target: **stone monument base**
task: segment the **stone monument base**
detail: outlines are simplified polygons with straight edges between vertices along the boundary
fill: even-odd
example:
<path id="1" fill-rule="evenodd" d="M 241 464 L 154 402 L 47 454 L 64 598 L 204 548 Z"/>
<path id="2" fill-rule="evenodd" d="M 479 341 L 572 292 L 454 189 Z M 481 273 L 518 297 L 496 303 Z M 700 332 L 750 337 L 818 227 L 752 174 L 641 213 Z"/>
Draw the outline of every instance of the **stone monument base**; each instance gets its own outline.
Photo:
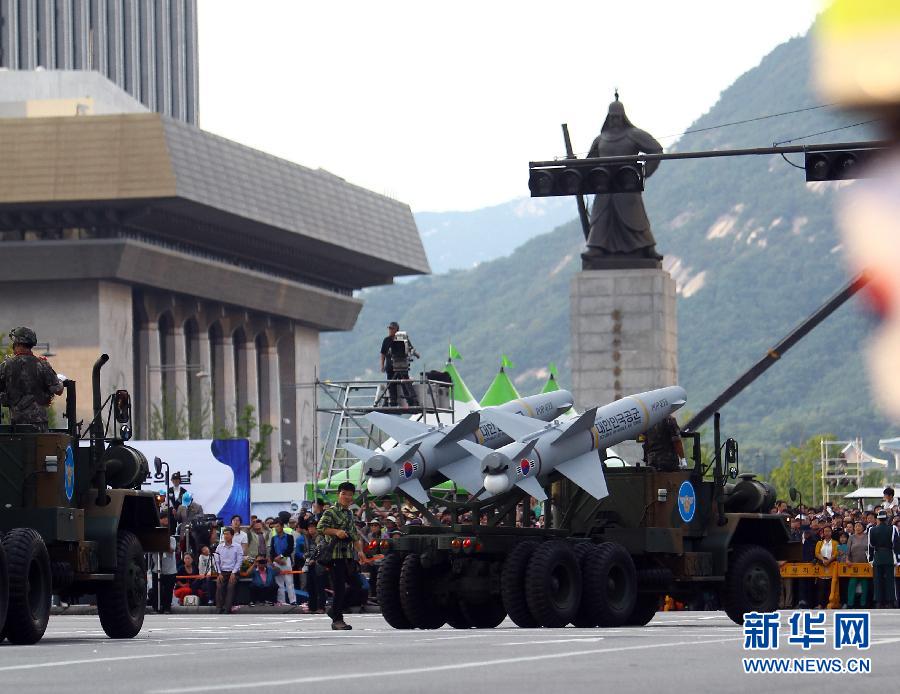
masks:
<path id="1" fill-rule="evenodd" d="M 604 405 L 627 395 L 678 384 L 677 352 L 676 283 L 664 269 L 647 269 L 594 270 L 582 271 L 574 277 L 571 287 L 571 307 L 570 311 L 572 386 L 576 407 L 580 410 L 596 405 Z M 630 462 L 641 459 L 641 451 L 637 444 L 616 445 L 617 452 Z"/>

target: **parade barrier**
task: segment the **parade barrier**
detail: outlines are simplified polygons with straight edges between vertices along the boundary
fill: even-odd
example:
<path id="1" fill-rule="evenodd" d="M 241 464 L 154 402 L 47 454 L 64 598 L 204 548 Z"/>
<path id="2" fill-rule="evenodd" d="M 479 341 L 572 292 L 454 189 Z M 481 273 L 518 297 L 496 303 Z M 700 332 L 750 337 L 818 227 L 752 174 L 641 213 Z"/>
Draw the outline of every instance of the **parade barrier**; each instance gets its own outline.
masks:
<path id="1" fill-rule="evenodd" d="M 840 607 L 840 578 L 872 578 L 874 573 L 871 565 L 867 563 L 847 563 L 835 562 L 827 567 L 821 564 L 805 562 L 787 562 L 780 565 L 781 578 L 794 579 L 831 579 L 831 587 L 827 608 L 832 609 Z M 900 567 L 895 567 L 895 577 L 900 577 Z"/>

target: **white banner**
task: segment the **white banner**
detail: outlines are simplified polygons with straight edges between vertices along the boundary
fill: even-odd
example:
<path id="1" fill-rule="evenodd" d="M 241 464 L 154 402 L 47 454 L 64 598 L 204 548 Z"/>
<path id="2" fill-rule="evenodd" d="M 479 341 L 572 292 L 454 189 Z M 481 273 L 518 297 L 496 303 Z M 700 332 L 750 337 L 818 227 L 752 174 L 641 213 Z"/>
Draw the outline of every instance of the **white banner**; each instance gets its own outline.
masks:
<path id="1" fill-rule="evenodd" d="M 182 485 L 203 508 L 204 513 L 217 515 L 227 524 L 233 515 L 240 515 L 245 523 L 249 520 L 250 508 L 250 476 L 249 443 L 246 439 L 225 439 L 221 440 L 151 440 L 129 441 L 128 445 L 140 450 L 150 463 L 150 473 L 141 487 L 154 491 L 166 491 L 170 485 L 163 472 L 157 475 L 154 468 L 154 459 L 158 457 L 169 465 L 169 474 L 180 473 Z"/>

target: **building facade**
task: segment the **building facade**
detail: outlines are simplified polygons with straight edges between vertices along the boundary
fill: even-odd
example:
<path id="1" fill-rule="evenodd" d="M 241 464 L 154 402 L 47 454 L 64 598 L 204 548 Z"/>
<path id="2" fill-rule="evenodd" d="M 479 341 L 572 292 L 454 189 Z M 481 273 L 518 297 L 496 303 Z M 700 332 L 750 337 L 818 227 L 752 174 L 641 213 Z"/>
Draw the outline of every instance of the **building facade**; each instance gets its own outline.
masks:
<path id="1" fill-rule="evenodd" d="M 31 325 L 56 355 L 50 360 L 58 371 L 80 384 L 79 419 L 90 421 L 90 369 L 100 352 L 111 356 L 103 371 L 102 392 L 124 387 L 131 390 L 138 438 L 208 437 L 222 428 L 234 433 L 246 411 L 267 427 L 272 464 L 261 479 L 272 482 L 312 481 L 317 449 L 314 385 L 319 365 L 319 332 L 352 328 L 363 303 L 352 295 L 356 289 L 392 282 L 395 276 L 429 272 L 428 264 L 409 206 L 351 184 L 327 172 L 299 166 L 202 131 L 182 122 L 152 112 L 76 117 L 0 118 L 0 326 Z"/>
<path id="2" fill-rule="evenodd" d="M 103 75 L 152 111 L 193 124 L 198 122 L 197 0 L 0 0 L 0 67 L 12 70 L 68 70 L 95 71 Z"/>

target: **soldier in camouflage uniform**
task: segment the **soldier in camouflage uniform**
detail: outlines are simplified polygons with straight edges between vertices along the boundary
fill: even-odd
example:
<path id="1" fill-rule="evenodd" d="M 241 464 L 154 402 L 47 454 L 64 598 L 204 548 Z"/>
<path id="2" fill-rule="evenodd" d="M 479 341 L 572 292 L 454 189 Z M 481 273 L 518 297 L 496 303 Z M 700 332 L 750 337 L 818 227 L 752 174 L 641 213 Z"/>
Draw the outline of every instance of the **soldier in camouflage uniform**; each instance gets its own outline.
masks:
<path id="1" fill-rule="evenodd" d="M 349 508 L 353 501 L 356 486 L 349 482 L 344 482 L 338 486 L 338 503 L 324 512 L 317 525 L 318 532 L 323 538 L 324 542 L 318 562 L 330 569 L 333 592 L 333 605 L 327 612 L 332 621 L 332 630 L 348 630 L 353 628 L 344 622 L 343 611 L 347 597 L 347 588 L 356 593 L 364 593 L 356 559 L 357 553 L 362 561 L 366 561 L 361 539 L 356 527 L 354 515 Z"/>
<path id="2" fill-rule="evenodd" d="M 48 431 L 48 417 L 47 410 L 54 395 L 59 395 L 64 391 L 56 373 L 45 358 L 39 357 L 32 353 L 32 348 L 37 342 L 36 336 L 32 328 L 20 327 L 12 331 L 9 336 L 13 346 L 14 354 L 0 363 L 0 404 L 10 408 L 10 420 L 12 424 L 29 424 L 35 426 L 42 432 Z"/>
<path id="3" fill-rule="evenodd" d="M 681 461 L 685 458 L 683 443 L 680 436 L 680 429 L 675 417 L 669 416 L 650 428 L 644 435 L 644 462 L 660 471 L 670 472 L 677 471 L 681 465 Z"/>

